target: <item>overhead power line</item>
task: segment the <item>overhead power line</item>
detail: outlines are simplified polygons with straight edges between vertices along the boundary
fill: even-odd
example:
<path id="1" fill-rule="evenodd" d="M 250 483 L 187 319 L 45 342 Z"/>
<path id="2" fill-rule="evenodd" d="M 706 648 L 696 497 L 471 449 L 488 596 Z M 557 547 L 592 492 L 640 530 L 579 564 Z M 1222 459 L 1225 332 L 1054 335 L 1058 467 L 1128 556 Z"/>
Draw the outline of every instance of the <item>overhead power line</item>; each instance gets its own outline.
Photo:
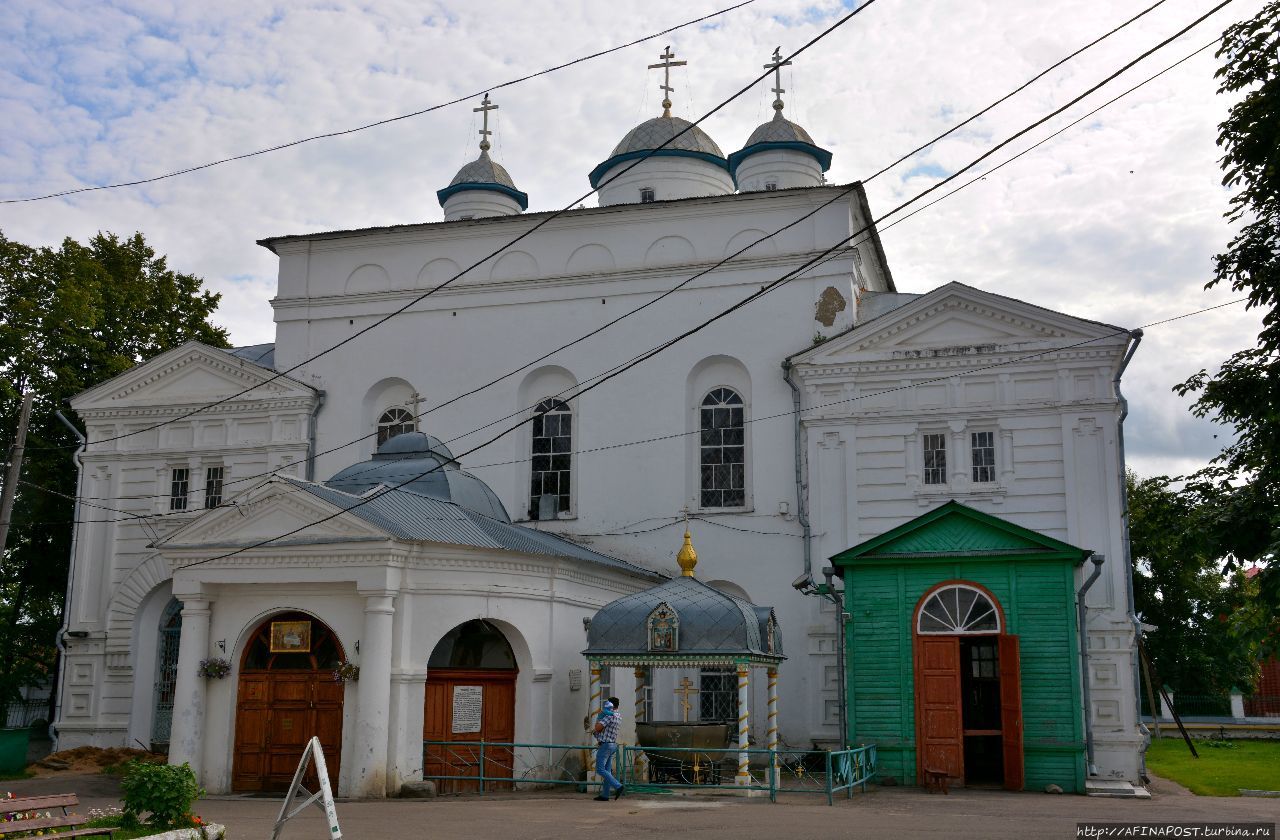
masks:
<path id="1" fill-rule="evenodd" d="M 971 161 L 947 178 L 923 191 L 834 245 L 827 252 L 834 250 L 873 226 L 877 221 L 901 210 L 957 178 L 1017 139 L 1071 107 L 1118 77 L 1144 59 L 1183 35 L 1232 2 L 1225 0 L 1177 32 L 1150 48 L 1067 103 L 1021 129 Z M 784 284 L 811 263 L 825 254 L 767 284 L 760 290 L 656 347 L 637 360 L 567 397 L 565 402 L 575 399 L 655 356 Z M 349 507 L 276 536 L 247 545 L 226 553 L 188 564 L 184 568 L 224 559 L 267 545 L 328 521 L 440 469 L 439 465 L 396 485 L 371 492 Z M 459 459 L 488 446 L 530 422 L 534 418 L 526 418 L 461 454 Z"/>
<path id="2" fill-rule="evenodd" d="M 645 150 L 641 156 L 621 166 L 614 175 L 558 210 L 551 212 L 527 230 L 472 263 L 451 277 L 387 314 L 358 329 L 344 339 L 249 388 L 236 392 L 163 421 L 116 435 L 89 442 L 100 444 L 142 434 L 184 419 L 235 399 L 286 376 L 304 366 L 350 343 L 411 308 L 426 298 L 447 287 L 469 272 L 527 238 L 580 203 L 673 143 L 750 90 L 759 82 L 769 77 L 773 70 L 769 68 L 693 122 L 653 149 Z M 792 60 L 870 7 L 879 0 L 867 0 L 787 56 L 785 60 Z"/>
<path id="3" fill-rule="evenodd" d="M 350 128 L 312 135 L 284 143 L 253 151 L 211 161 L 143 179 L 76 188 L 41 195 L 0 200 L 0 204 L 9 204 L 33 202 L 83 193 L 143 185 L 177 177 L 229 163 L 247 159 L 321 140 L 345 136 L 416 117 L 457 104 L 496 90 L 512 86 L 649 41 L 750 5 L 757 0 L 745 0 L 734 5 L 622 44 L 577 58 L 533 73 L 493 85 L 451 100 L 411 112 Z"/>

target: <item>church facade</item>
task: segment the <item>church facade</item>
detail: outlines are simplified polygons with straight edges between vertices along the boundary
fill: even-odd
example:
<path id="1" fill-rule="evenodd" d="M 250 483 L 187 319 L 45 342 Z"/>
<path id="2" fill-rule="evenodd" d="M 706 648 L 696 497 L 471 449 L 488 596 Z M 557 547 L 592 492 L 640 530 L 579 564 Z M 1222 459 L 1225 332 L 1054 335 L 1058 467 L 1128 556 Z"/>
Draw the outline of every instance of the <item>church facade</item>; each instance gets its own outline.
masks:
<path id="1" fill-rule="evenodd" d="M 1071 727 L 1024 737 L 1072 756 L 1050 780 L 1078 791 L 1082 775 L 1137 782 L 1145 738 L 1137 717 L 1133 616 L 1124 529 L 1121 373 L 1137 342 L 1128 332 L 958 284 L 904 294 L 891 273 L 861 185 L 826 185 L 831 155 L 785 116 L 779 99 L 774 116 L 729 156 L 703 131 L 665 112 L 632 130 L 589 176 L 602 206 L 569 210 L 509 248 L 550 214 L 525 212 L 529 200 L 482 142 L 480 155 L 437 195 L 446 221 L 261 239 L 279 259 L 275 343 L 226 351 L 189 343 L 74 398 L 86 427 L 58 716 L 58 747 L 147 743 L 193 765 L 209 791 L 268 790 L 288 779 L 306 736 L 320 735 L 340 794 L 381 797 L 424 775 L 424 741 L 477 740 L 579 744 L 590 699 L 583 656 L 590 619 L 604 605 L 673 575 L 685 523 L 697 542 L 699 580 L 739 600 L 772 606 L 790 658 L 781 664 L 779 737 L 790 748 L 838 744 L 842 674 L 849 689 L 848 738 L 890 738 L 889 730 L 860 728 L 882 682 L 909 721 L 915 714 L 909 652 L 877 668 L 869 628 L 921 621 L 918 591 L 855 599 L 856 565 L 837 564 L 846 586 L 844 668 L 836 656 L 840 617 L 827 601 L 796 592 L 797 577 L 819 577 L 831 558 L 953 502 L 1081 552 L 1055 580 L 1056 604 L 1016 625 L 1024 636 L 1041 617 L 1068 660 L 1054 678 L 1075 687 Z M 695 714 L 710 721 L 735 716 L 732 672 L 669 670 L 642 688 L 647 719 L 676 720 L 675 680 L 691 676 L 701 687 Z M 914 781 L 916 725 L 895 728 L 903 759 L 885 771 Z M 654 347 L 754 295 L 748 304 L 657 353 Z M 603 681 L 619 697 L 636 689 L 630 671 L 616 667 Z M 983 586 L 962 562 L 936 580 Z M 1023 667 L 1020 696 L 1035 697 L 1036 670 Z M 799 272 L 795 270 L 846 238 L 848 244 Z M 611 379 L 611 371 L 651 352 L 648 360 Z M 1078 615 L 1075 597 L 1096 568 Z M 963 759 L 944 769 L 964 781 Z"/>

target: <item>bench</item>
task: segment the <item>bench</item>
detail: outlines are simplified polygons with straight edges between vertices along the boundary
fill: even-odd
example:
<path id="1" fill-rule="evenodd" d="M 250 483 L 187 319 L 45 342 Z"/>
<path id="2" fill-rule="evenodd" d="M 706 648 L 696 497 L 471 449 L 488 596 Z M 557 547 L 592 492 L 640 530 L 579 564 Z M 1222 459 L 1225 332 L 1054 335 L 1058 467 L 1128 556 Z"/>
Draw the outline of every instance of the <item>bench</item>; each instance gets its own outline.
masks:
<path id="1" fill-rule="evenodd" d="M 924 770 L 924 776 L 925 788 L 930 792 L 941 790 L 945 795 L 949 795 L 948 786 L 948 773 L 944 770 L 926 767 Z"/>
<path id="2" fill-rule="evenodd" d="M 73 793 L 0 800 L 0 820 L 7 820 L 13 815 L 31 812 L 45 813 L 58 808 L 62 811 L 62 815 L 18 820 L 0 823 L 6 836 L 52 828 L 67 829 L 58 831 L 55 836 L 59 838 L 90 836 L 110 836 L 114 829 L 107 827 L 82 827 L 90 817 L 68 813 L 66 808 L 79 805 L 78 797 Z"/>

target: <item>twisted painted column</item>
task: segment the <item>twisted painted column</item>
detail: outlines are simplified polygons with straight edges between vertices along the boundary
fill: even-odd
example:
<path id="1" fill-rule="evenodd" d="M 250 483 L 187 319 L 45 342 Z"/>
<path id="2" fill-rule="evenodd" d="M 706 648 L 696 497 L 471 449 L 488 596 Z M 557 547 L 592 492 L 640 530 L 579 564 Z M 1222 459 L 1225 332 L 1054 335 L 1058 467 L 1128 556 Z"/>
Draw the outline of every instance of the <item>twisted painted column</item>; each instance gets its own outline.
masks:
<path id="1" fill-rule="evenodd" d="M 750 785 L 749 760 L 749 755 L 747 751 L 749 747 L 749 666 L 742 664 L 737 667 L 738 687 L 738 747 L 739 751 L 738 762 L 738 769 L 735 781 L 737 785 Z"/>
<path id="2" fill-rule="evenodd" d="M 602 669 L 597 663 L 590 666 L 589 691 L 588 732 L 592 732 L 597 718 L 602 710 L 601 683 Z M 595 748 L 588 748 L 587 768 L 590 773 L 595 773 Z"/>
<path id="3" fill-rule="evenodd" d="M 637 667 L 634 672 L 635 680 L 635 711 L 634 720 L 636 724 L 647 721 L 645 697 L 645 690 L 648 680 L 648 674 L 647 669 Z"/>
<path id="4" fill-rule="evenodd" d="M 778 673 L 777 669 L 772 667 L 767 670 L 768 682 L 768 703 L 767 736 L 768 748 L 771 752 L 770 762 L 775 769 L 778 760 L 777 753 L 779 742 L 777 718 L 778 693 L 777 689 Z"/>

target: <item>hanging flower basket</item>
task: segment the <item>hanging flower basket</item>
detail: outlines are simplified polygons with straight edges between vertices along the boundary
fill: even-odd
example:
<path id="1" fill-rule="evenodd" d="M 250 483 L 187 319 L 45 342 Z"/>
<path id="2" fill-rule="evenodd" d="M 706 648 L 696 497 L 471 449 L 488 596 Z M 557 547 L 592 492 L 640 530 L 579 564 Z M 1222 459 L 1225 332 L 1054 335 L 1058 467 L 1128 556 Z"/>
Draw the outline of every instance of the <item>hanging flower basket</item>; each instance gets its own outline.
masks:
<path id="1" fill-rule="evenodd" d="M 214 657 L 202 660 L 199 665 L 198 673 L 205 678 L 218 679 L 222 679 L 229 675 L 232 669 L 231 663 L 228 660 L 221 658 Z"/>
<path id="2" fill-rule="evenodd" d="M 335 682 L 354 682 L 359 680 L 360 668 L 358 665 L 348 662 L 341 662 L 333 672 L 333 678 Z"/>

